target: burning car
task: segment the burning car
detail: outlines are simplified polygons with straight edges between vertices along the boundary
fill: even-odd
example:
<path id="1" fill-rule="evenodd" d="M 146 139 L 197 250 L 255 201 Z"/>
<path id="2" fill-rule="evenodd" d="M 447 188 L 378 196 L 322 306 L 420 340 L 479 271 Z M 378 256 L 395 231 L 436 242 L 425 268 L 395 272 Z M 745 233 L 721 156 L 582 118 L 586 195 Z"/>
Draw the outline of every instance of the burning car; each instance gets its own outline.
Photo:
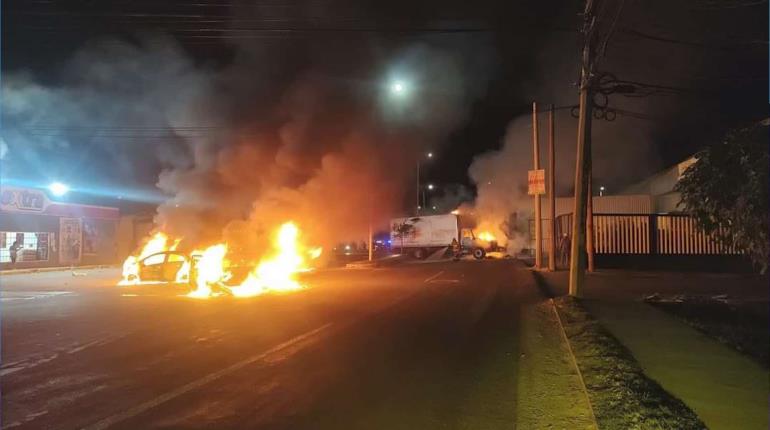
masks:
<path id="1" fill-rule="evenodd" d="M 176 250 L 181 240 L 170 241 L 164 233 L 157 233 L 149 239 L 137 256 L 129 256 L 125 261 L 123 267 L 123 278 L 118 285 L 136 285 L 148 283 L 188 283 L 192 290 L 186 295 L 196 298 L 206 298 L 219 295 L 229 295 L 239 297 L 247 297 L 272 292 L 287 292 L 305 288 L 297 279 L 298 274 L 312 269 L 310 261 L 319 258 L 323 249 L 319 247 L 306 247 L 298 240 L 300 233 L 299 229 L 293 222 L 287 222 L 280 227 L 274 236 L 272 247 L 258 260 L 245 262 L 237 256 L 228 254 L 228 247 L 226 243 L 220 243 L 187 254 Z"/>
<path id="2" fill-rule="evenodd" d="M 133 274 L 131 272 L 127 278 L 128 282 L 135 281 L 138 283 L 157 283 L 161 282 L 170 283 L 187 283 L 190 279 L 190 269 L 192 265 L 192 257 L 176 251 L 161 251 L 145 257 L 136 263 L 137 267 Z"/>

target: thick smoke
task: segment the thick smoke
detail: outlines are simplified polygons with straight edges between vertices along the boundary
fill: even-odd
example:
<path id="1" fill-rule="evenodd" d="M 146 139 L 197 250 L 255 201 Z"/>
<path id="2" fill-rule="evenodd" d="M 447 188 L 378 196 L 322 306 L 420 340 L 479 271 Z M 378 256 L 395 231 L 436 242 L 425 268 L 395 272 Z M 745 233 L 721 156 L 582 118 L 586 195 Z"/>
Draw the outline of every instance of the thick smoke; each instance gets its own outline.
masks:
<path id="1" fill-rule="evenodd" d="M 533 216 L 533 198 L 527 194 L 527 171 L 533 169 L 533 123 L 531 109 L 524 108 L 522 114 L 509 123 L 500 149 L 476 156 L 469 169 L 469 175 L 477 189 L 477 199 L 463 210 L 474 212 L 479 222 L 479 229 L 490 230 L 496 237 L 509 237 L 509 252 L 518 252 L 529 245 L 529 224 Z M 663 98 L 627 98 L 620 95 L 611 95 L 610 106 L 618 109 L 640 113 L 645 117 L 617 115 L 614 121 L 593 120 L 592 147 L 594 190 L 603 184 L 609 193 L 618 193 L 625 186 L 662 167 L 654 145 L 655 133 L 664 126 L 657 120 L 668 116 L 674 119 L 682 101 Z M 538 58 L 537 79 L 520 83 L 524 98 L 538 102 L 538 121 L 541 168 L 547 168 L 548 156 L 548 104 L 554 104 L 557 108 L 554 116 L 556 165 L 555 176 L 557 198 L 574 196 L 575 157 L 577 134 L 577 119 L 572 116 L 570 106 L 577 105 L 578 91 L 575 84 L 579 76 L 579 44 L 576 38 L 562 37 L 554 39 L 543 48 Z M 607 69 L 626 79 L 633 79 L 639 67 L 652 67 L 646 64 L 629 68 L 630 63 L 621 61 L 620 64 L 607 64 Z M 686 62 L 687 58 L 678 58 L 676 63 Z M 543 198 L 544 211 L 547 204 Z"/>
<path id="2" fill-rule="evenodd" d="M 92 169 L 130 183 L 152 175 L 167 200 L 157 208 L 156 227 L 180 238 L 190 248 L 225 239 L 235 248 L 259 253 L 268 234 L 284 221 L 296 221 L 309 243 L 324 245 L 365 236 L 369 223 L 386 226 L 386 219 L 401 210 L 406 183 L 413 183 L 416 158 L 427 148 L 434 148 L 466 115 L 464 106 L 485 86 L 486 64 L 478 47 L 457 45 L 452 52 L 430 41 L 412 44 L 365 68 L 359 64 L 372 58 L 340 59 L 339 53 L 374 56 L 365 42 L 352 40 L 356 50 L 316 46 L 319 42 L 282 42 L 262 47 L 257 42 L 235 48 L 234 58 L 228 65 L 216 67 L 196 65 L 171 39 L 153 38 L 136 45 L 115 42 L 94 44 L 76 55 L 63 71 L 63 85 L 52 87 L 37 82 L 30 76 L 15 75 L 3 81 L 5 123 L 14 124 L 7 136 L 9 155 L 18 154 L 29 166 L 42 165 L 50 151 L 81 151 Z M 386 78 L 406 79 L 414 91 L 396 99 L 388 90 Z M 330 58 L 316 59 L 313 48 L 326 49 Z M 85 149 L 81 138 L 86 132 L 90 149 Z"/>

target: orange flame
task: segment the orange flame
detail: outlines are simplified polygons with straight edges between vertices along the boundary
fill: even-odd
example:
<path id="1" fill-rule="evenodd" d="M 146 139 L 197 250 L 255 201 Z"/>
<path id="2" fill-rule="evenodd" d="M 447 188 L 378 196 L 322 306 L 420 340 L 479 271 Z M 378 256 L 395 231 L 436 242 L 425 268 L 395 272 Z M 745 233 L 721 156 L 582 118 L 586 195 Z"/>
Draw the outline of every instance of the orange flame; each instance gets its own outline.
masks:
<path id="1" fill-rule="evenodd" d="M 299 230 L 293 222 L 287 222 L 280 227 L 274 245 L 277 252 L 272 256 L 260 262 L 241 285 L 230 289 L 233 295 L 239 297 L 248 297 L 270 292 L 285 292 L 298 290 L 304 288 L 296 279 L 297 273 L 308 270 L 298 243 Z M 307 252 L 314 258 L 320 257 L 321 249 L 317 248 Z"/>
<path id="2" fill-rule="evenodd" d="M 482 231 L 484 232 L 480 232 L 477 236 L 478 238 L 484 241 L 489 241 L 487 242 L 495 241 L 495 237 L 491 233 L 487 231 Z"/>
<path id="3" fill-rule="evenodd" d="M 122 278 L 118 285 L 124 286 L 127 285 L 137 285 L 142 283 L 139 276 L 139 262 L 146 257 L 156 253 L 169 250 L 172 251 L 176 249 L 180 242 L 180 239 L 176 239 L 172 244 L 168 244 L 169 240 L 168 236 L 161 232 L 157 232 L 147 240 L 138 255 L 127 257 L 123 264 Z M 189 274 L 189 265 L 188 272 Z"/>
<path id="4" fill-rule="evenodd" d="M 188 294 L 189 297 L 198 298 L 207 298 L 213 295 L 211 286 L 225 281 L 229 278 L 230 274 L 225 268 L 226 263 L 225 256 L 227 252 L 227 246 L 224 244 L 218 244 L 210 247 L 203 251 L 202 254 L 198 251 L 194 251 L 193 255 L 201 254 L 199 259 L 196 264 L 196 289 Z"/>
<path id="5" fill-rule="evenodd" d="M 232 276 L 230 269 L 230 262 L 227 258 L 228 246 L 224 243 L 216 244 L 205 249 L 193 251 L 192 255 L 195 261 L 187 259 L 177 273 L 175 281 L 179 283 L 189 282 L 194 271 L 195 289 L 186 295 L 195 298 L 207 298 L 228 292 L 237 297 L 249 297 L 271 292 L 282 292 L 295 291 L 305 287 L 297 281 L 298 274 L 312 269 L 307 260 L 316 260 L 322 253 L 322 247 L 306 248 L 299 242 L 300 230 L 293 222 L 285 222 L 278 230 L 273 241 L 273 251 L 254 268 L 240 285 L 226 285 Z M 144 258 L 157 252 L 175 250 L 180 240 L 168 246 L 168 237 L 162 233 L 157 233 L 149 239 L 138 255 L 128 257 L 124 263 L 123 279 L 118 285 L 133 285 L 142 283 L 139 272 L 139 262 Z"/>

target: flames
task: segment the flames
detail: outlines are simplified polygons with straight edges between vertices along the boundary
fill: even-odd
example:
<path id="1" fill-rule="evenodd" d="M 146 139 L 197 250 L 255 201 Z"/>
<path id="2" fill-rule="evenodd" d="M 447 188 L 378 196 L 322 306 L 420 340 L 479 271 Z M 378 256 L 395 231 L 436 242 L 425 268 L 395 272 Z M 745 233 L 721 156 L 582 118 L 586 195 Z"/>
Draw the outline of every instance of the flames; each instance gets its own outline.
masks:
<path id="1" fill-rule="evenodd" d="M 228 258 L 228 247 L 226 243 L 216 244 L 202 250 L 193 251 L 176 274 L 176 282 L 183 283 L 194 281 L 194 290 L 186 295 L 193 298 L 207 298 L 225 294 L 237 297 L 249 297 L 272 292 L 290 292 L 304 288 L 297 278 L 299 274 L 312 269 L 310 262 L 320 257 L 323 249 L 319 247 L 311 248 L 304 246 L 300 240 L 300 230 L 294 222 L 286 222 L 280 226 L 273 238 L 271 248 L 260 261 L 255 264 L 243 281 L 236 285 L 231 285 L 232 273 L 231 262 Z M 179 240 L 169 245 L 168 237 L 161 233 L 157 233 L 147 242 L 138 256 L 129 256 L 124 263 L 123 278 L 119 285 L 132 285 L 140 283 L 139 263 L 143 258 L 157 252 L 173 250 L 178 246 Z"/>
<path id="2" fill-rule="evenodd" d="M 491 233 L 488 231 L 483 231 L 479 233 L 478 233 L 477 237 L 482 240 L 485 241 L 490 242 L 495 241 L 495 236 Z"/>
<path id="3" fill-rule="evenodd" d="M 180 242 L 180 238 L 170 243 L 169 237 L 165 234 L 161 232 L 157 232 L 147 240 L 147 241 L 137 256 L 130 256 L 123 262 L 122 278 L 118 285 L 124 286 L 127 285 L 135 285 L 143 283 L 140 279 L 139 274 L 139 262 L 146 257 L 159 252 L 176 250 Z M 189 264 L 187 270 L 189 275 Z M 183 272 L 180 269 L 180 274 Z"/>

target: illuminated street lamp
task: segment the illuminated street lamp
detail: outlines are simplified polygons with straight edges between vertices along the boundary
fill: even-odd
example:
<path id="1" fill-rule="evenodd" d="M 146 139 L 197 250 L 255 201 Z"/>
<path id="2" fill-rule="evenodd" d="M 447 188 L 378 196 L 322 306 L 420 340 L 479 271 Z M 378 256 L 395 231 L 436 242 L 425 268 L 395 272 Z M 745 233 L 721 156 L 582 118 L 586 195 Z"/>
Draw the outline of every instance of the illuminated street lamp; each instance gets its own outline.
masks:
<path id="1" fill-rule="evenodd" d="M 434 185 L 432 184 L 428 184 L 427 188 L 429 189 L 427 190 L 432 190 L 434 189 Z"/>
<path id="2" fill-rule="evenodd" d="M 605 187 L 604 186 L 600 186 L 599 191 L 599 195 L 602 196 L 603 196 L 603 192 L 605 191 Z"/>
<path id="3" fill-rule="evenodd" d="M 60 197 L 68 193 L 69 192 L 69 188 L 67 185 L 60 182 L 52 182 L 48 187 L 49 191 L 56 197 Z"/>

